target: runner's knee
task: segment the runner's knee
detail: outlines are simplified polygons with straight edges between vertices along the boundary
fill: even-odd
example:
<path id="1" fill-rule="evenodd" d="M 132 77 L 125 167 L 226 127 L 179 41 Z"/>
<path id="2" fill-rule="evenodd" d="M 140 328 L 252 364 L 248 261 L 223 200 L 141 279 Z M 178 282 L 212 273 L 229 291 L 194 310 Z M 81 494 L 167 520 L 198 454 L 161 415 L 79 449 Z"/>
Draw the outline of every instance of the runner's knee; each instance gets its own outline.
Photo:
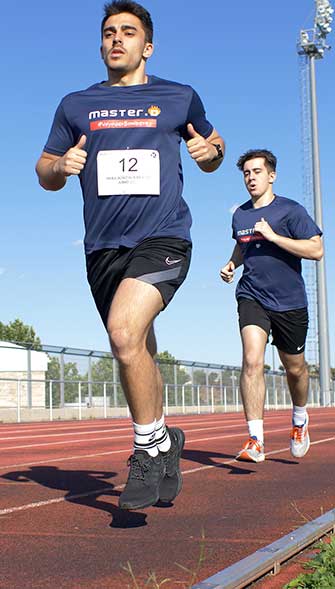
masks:
<path id="1" fill-rule="evenodd" d="M 243 371 L 246 375 L 250 376 L 254 374 L 262 373 L 264 369 L 264 362 L 263 358 L 260 358 L 253 353 L 252 352 L 244 355 L 243 360 Z"/>
<path id="2" fill-rule="evenodd" d="M 127 327 L 122 327 L 118 328 L 108 327 L 108 332 L 112 350 L 114 357 L 120 362 L 124 364 L 130 364 L 134 358 L 144 346 L 144 344 L 138 336 L 138 335 L 134 333 Z"/>
<path id="3" fill-rule="evenodd" d="M 301 379 L 304 376 L 308 374 L 306 363 L 305 362 L 303 363 L 295 364 L 291 366 L 286 367 L 286 371 L 288 376 L 297 380 Z"/>

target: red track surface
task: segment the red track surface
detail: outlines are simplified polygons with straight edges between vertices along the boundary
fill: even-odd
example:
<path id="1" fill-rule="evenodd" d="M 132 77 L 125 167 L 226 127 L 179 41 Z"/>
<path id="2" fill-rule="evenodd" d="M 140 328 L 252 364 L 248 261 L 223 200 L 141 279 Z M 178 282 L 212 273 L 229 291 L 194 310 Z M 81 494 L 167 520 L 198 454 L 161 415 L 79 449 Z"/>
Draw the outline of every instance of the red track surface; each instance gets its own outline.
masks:
<path id="1" fill-rule="evenodd" d="M 0 425 L 0 540 L 1 544 L 0 589 L 44 588 L 57 589 L 126 589 L 134 586 L 129 575 L 122 568 L 129 560 L 138 582 L 146 580 L 150 571 L 155 571 L 158 581 L 168 577 L 173 580 L 163 585 L 164 589 L 178 589 L 178 581 L 189 581 L 190 576 L 174 563 L 179 563 L 191 569 L 197 566 L 202 529 L 205 535 L 206 559 L 197 578 L 202 580 L 257 550 L 334 507 L 335 501 L 334 479 L 335 409 L 310 409 L 311 450 L 303 460 L 292 459 L 288 449 L 290 422 L 290 412 L 267 412 L 265 419 L 266 462 L 257 465 L 235 462 L 234 457 L 247 436 L 243 414 L 168 417 L 169 423 L 183 428 L 186 434 L 186 443 L 183 456 L 184 489 L 173 506 L 157 506 L 138 512 L 121 512 L 117 507 L 119 495 L 127 476 L 126 461 L 133 443 L 130 420 L 114 419 L 84 422 L 66 422 Z M 271 587 L 264 581 L 261 587 Z"/>

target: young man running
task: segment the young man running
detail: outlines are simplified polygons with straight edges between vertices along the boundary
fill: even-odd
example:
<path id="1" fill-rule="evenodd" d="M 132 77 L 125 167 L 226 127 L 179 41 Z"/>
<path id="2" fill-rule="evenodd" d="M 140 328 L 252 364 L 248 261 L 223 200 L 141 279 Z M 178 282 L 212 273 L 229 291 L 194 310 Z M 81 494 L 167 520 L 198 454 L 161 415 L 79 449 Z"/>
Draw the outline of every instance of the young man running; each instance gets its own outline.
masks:
<path id="1" fill-rule="evenodd" d="M 235 210 L 232 223 L 233 237 L 236 242 L 231 258 L 221 270 L 221 278 L 228 283 L 232 282 L 236 268 L 243 264 L 243 273 L 236 290 L 241 338 L 243 347 L 243 361 L 240 382 L 240 389 L 249 432 L 249 439 L 238 454 L 236 459 L 257 462 L 265 460 L 264 448 L 263 419 L 265 396 L 264 361 L 265 350 L 270 330 L 272 335 L 272 345 L 276 346 L 286 374 L 293 405 L 292 428 L 290 443 L 291 454 L 295 457 L 303 457 L 309 449 L 308 416 L 306 409 L 309 377 L 304 355 L 304 351 L 308 325 L 307 299 L 301 271 L 301 259 L 319 260 L 323 257 L 322 233 L 303 207 L 293 200 L 275 195 L 273 191 L 273 184 L 276 178 L 276 158 L 269 150 L 250 150 L 239 158 L 237 166 L 243 173 L 245 185 L 252 198 Z"/>
<path id="2" fill-rule="evenodd" d="M 154 360 L 157 349 L 153 325 L 154 319 L 168 304 L 186 277 L 191 257 L 191 215 L 182 195 L 183 180 L 180 153 L 180 140 L 185 139 L 189 154 L 204 172 L 213 172 L 223 160 L 224 142 L 206 118 L 204 108 L 198 94 L 190 87 L 146 74 L 146 63 L 153 52 L 153 26 L 149 12 L 137 3 L 123 0 L 106 4 L 101 29 L 101 56 L 107 69 L 108 79 L 85 90 L 70 94 L 63 98 L 57 110 L 49 137 L 36 167 L 40 183 L 46 190 L 60 190 L 65 184 L 68 176 L 79 175 L 84 200 L 85 244 L 88 278 L 96 305 L 109 335 L 112 351 L 119 364 L 121 381 L 133 419 L 134 437 L 134 451 L 129 461 L 130 470 L 127 483 L 119 501 L 120 508 L 137 509 L 153 505 L 159 500 L 172 501 L 181 490 L 182 480 L 179 464 L 185 434 L 178 428 L 167 428 L 164 423 L 161 376 Z"/>

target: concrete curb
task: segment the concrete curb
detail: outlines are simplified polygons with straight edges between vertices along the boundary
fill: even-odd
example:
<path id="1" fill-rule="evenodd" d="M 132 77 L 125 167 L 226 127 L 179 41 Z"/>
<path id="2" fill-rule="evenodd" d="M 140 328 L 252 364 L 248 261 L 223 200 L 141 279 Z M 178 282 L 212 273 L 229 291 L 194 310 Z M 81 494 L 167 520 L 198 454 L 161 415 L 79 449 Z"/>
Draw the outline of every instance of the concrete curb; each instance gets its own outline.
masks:
<path id="1" fill-rule="evenodd" d="M 193 586 L 192 589 L 241 589 L 245 588 L 252 582 L 258 579 L 271 571 L 275 574 L 279 572 L 281 563 L 286 561 L 317 540 L 329 532 L 335 533 L 335 509 L 334 509 L 306 524 L 289 534 L 263 548 L 259 549 L 253 554 L 219 572 L 207 579 Z"/>

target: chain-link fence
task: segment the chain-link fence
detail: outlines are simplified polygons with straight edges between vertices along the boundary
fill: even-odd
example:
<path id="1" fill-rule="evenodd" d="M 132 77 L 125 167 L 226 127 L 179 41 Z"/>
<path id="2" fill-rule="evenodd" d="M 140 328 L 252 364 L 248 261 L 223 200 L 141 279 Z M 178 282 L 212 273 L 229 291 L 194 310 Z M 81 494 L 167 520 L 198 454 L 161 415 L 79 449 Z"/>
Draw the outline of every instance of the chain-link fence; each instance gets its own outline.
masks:
<path id="1" fill-rule="evenodd" d="M 104 352 L 43 345 L 37 349 L 32 346 L 3 342 L 0 346 L 0 421 L 30 421 L 64 419 L 80 419 L 103 418 L 130 415 L 120 382 L 117 362 L 109 352 Z M 158 361 L 164 385 L 163 397 L 166 414 L 176 414 L 237 411 L 243 410 L 239 389 L 240 367 L 180 360 L 172 361 Z M 270 370 L 265 372 L 266 390 L 265 409 L 278 409 L 292 406 L 284 372 Z M 319 406 L 320 402 L 319 378 L 310 376 L 309 401 L 310 406 Z M 333 380 L 330 403 L 335 404 L 335 384 Z"/>

